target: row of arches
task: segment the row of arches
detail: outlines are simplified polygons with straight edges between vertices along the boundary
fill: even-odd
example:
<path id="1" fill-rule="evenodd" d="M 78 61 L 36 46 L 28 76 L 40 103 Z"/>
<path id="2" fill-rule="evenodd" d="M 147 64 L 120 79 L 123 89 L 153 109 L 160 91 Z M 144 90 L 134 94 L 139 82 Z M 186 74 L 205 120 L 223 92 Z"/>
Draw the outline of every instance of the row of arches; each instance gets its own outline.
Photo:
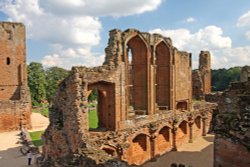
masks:
<path id="1" fill-rule="evenodd" d="M 125 43 L 126 50 L 125 55 L 125 59 L 127 79 L 126 83 L 127 89 L 127 101 L 128 111 L 132 111 L 139 112 L 142 114 L 149 114 L 148 111 L 153 109 L 154 110 L 168 110 L 170 107 L 170 101 L 171 97 L 170 93 L 171 87 L 171 65 L 172 59 L 170 45 L 163 40 L 154 47 L 148 46 L 145 40 L 139 35 L 135 36 L 130 38 Z"/>
<path id="2" fill-rule="evenodd" d="M 127 156 L 126 161 L 127 161 L 131 164 L 141 165 L 143 163 L 155 157 L 163 154 L 172 150 L 174 150 L 179 147 L 183 144 L 192 141 L 189 139 L 191 139 L 204 135 L 203 133 L 202 124 L 202 119 L 199 115 L 194 121 L 192 125 L 192 127 L 189 121 L 182 121 L 178 126 L 177 130 L 175 132 L 172 127 L 168 126 L 163 127 L 152 135 L 150 135 L 146 133 L 141 133 L 135 136 L 131 141 L 130 146 L 126 152 Z"/>

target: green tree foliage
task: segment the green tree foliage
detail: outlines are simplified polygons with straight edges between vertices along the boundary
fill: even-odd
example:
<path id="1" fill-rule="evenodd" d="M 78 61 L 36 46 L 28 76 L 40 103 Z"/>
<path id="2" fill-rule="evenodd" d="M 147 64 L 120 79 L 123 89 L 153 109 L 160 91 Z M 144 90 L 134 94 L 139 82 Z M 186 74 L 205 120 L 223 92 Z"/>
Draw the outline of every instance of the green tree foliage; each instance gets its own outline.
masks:
<path id="1" fill-rule="evenodd" d="M 35 105 L 39 104 L 40 102 L 46 98 L 46 85 L 45 72 L 41 63 L 33 62 L 28 65 L 28 85 L 30 89 L 31 94 L 32 104 Z"/>
<path id="2" fill-rule="evenodd" d="M 93 101 L 97 100 L 98 96 L 98 90 L 96 89 L 94 89 L 89 96 L 88 99 L 89 102 L 93 102 Z"/>
<path id="3" fill-rule="evenodd" d="M 225 69 L 224 68 L 222 69 L 212 70 L 212 91 L 223 91 L 227 89 L 230 83 L 235 81 L 239 81 L 240 75 L 241 67 L 231 67 L 233 68 Z"/>
<path id="4" fill-rule="evenodd" d="M 46 83 L 47 81 L 46 88 L 46 97 L 49 102 L 51 101 L 58 87 L 58 86 L 62 80 L 63 80 L 69 75 L 69 71 L 66 70 L 62 68 L 56 67 L 51 67 L 46 70 Z"/>

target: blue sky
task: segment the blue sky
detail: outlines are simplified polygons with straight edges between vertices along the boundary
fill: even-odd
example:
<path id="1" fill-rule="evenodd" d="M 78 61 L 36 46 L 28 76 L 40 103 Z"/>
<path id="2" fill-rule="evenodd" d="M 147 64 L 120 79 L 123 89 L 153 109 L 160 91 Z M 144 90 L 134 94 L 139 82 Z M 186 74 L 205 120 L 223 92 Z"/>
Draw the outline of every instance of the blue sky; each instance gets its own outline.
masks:
<path id="1" fill-rule="evenodd" d="M 212 54 L 212 68 L 228 68 L 234 66 L 250 65 L 250 1 L 244 0 L 211 0 L 207 1 L 195 0 L 186 1 L 182 0 L 93 0 L 14 0 L 0 0 L 0 20 L 4 21 L 8 20 L 22 22 L 26 25 L 27 35 L 27 56 L 28 62 L 36 61 L 43 63 L 45 67 L 54 66 L 60 66 L 68 69 L 75 65 L 95 66 L 102 64 L 104 57 L 104 49 L 107 45 L 109 29 L 118 28 L 122 30 L 129 28 L 134 28 L 153 33 L 160 33 L 165 36 L 171 37 L 174 45 L 180 50 L 185 50 L 193 54 L 193 66 L 197 68 L 197 56 L 200 50 L 210 50 Z"/>

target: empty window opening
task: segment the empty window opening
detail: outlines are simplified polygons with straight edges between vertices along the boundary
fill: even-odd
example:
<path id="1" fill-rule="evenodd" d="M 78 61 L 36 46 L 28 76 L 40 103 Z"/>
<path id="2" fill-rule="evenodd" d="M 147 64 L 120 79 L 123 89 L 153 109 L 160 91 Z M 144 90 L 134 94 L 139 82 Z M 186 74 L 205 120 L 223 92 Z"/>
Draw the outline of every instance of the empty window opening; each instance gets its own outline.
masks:
<path id="1" fill-rule="evenodd" d="M 177 110 L 181 111 L 186 110 L 187 110 L 187 102 L 185 101 L 181 101 L 183 102 L 178 102 L 177 105 Z"/>
<path id="2" fill-rule="evenodd" d="M 7 65 L 10 65 L 11 62 L 9 57 L 7 57 L 6 62 Z"/>
<path id="3" fill-rule="evenodd" d="M 127 46 L 127 54 L 126 52 L 127 58 L 126 63 L 128 80 L 127 81 L 127 105 L 129 116 L 130 117 L 132 117 L 136 115 L 146 115 L 147 113 L 147 60 L 147 48 L 144 41 L 138 36 L 134 37 L 128 41 Z"/>
<path id="4" fill-rule="evenodd" d="M 156 75 L 156 81 L 155 85 L 156 93 L 156 110 L 168 110 L 170 105 L 170 62 L 171 58 L 169 47 L 163 42 L 161 42 L 161 43 L 157 45 L 155 53 L 156 53 L 156 62 L 155 60 L 156 66 L 156 71 L 155 69 Z"/>
<path id="5" fill-rule="evenodd" d="M 97 129 L 98 127 L 99 122 L 98 113 L 98 91 L 97 89 L 93 89 L 93 90 L 89 96 L 88 97 L 88 118 L 89 128 L 90 130 Z"/>

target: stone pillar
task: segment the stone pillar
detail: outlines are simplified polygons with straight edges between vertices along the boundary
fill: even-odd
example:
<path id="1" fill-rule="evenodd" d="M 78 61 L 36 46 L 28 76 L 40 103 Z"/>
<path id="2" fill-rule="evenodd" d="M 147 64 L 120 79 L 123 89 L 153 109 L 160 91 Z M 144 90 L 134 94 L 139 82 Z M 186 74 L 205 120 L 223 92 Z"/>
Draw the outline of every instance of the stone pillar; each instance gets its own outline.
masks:
<path id="1" fill-rule="evenodd" d="M 207 118 L 202 118 L 202 136 L 206 136 L 207 133 L 206 128 L 207 122 Z"/>
<path id="2" fill-rule="evenodd" d="M 155 135 L 151 135 L 153 136 L 150 136 L 150 145 L 151 149 L 150 153 L 151 155 L 150 154 L 151 158 L 151 161 L 155 161 L 155 140 L 156 136 Z"/>
<path id="3" fill-rule="evenodd" d="M 193 119 L 192 121 L 188 123 L 189 127 L 189 143 L 193 143 L 193 123 L 194 125 Z"/>
<path id="4" fill-rule="evenodd" d="M 172 151 L 177 151 L 177 147 L 176 138 L 178 127 L 179 126 L 174 125 L 172 130 L 173 142 L 173 146 Z"/>

